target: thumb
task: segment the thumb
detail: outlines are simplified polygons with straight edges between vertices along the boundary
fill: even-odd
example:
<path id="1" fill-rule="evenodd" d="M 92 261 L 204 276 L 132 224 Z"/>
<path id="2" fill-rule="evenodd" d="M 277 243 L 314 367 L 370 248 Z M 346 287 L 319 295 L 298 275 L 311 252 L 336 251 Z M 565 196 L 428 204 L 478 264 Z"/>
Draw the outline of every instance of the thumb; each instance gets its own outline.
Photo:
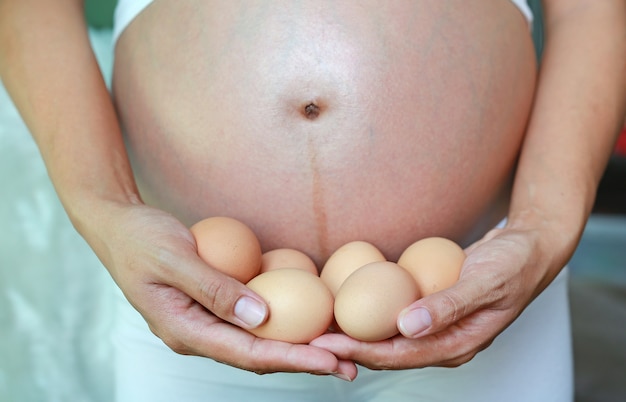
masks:
<path id="1" fill-rule="evenodd" d="M 262 298 L 242 283 L 235 279 L 209 266 L 198 257 L 188 261 L 180 271 L 174 286 L 184 292 L 218 317 L 233 324 L 246 329 L 255 328 L 264 323 L 268 316 L 268 306 Z"/>
<path id="2" fill-rule="evenodd" d="M 481 308 L 484 304 L 485 289 L 474 281 L 461 279 L 454 286 L 427 296 L 413 303 L 400 312 L 397 321 L 397 327 L 401 334 L 408 338 L 417 338 L 438 332 L 452 325 Z"/>

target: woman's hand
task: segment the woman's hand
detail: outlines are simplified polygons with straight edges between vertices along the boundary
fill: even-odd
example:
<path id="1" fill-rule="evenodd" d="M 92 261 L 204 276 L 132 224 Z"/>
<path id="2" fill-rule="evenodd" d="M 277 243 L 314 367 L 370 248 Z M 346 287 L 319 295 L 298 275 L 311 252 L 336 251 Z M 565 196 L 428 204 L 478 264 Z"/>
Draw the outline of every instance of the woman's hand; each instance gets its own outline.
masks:
<path id="1" fill-rule="evenodd" d="M 104 216 L 99 217 L 99 239 L 94 248 L 129 301 L 142 315 L 152 330 L 163 342 L 177 353 L 204 356 L 240 368 L 259 373 L 282 372 L 307 372 L 317 374 L 334 374 L 349 378 L 356 377 L 356 368 L 352 362 L 340 362 L 331 352 L 307 345 L 297 345 L 258 338 L 243 329 L 259 326 L 267 317 L 267 306 L 261 298 L 240 282 L 206 265 L 198 256 L 194 238 L 186 227 L 170 215 L 142 204 L 120 205 L 115 204 Z"/>
<path id="2" fill-rule="evenodd" d="M 539 247 L 537 231 L 508 228 L 494 229 L 481 240 L 466 250 L 467 256 L 460 279 L 455 286 L 418 300 L 403 311 L 398 318 L 398 324 L 401 334 L 388 340 L 373 343 L 357 341 L 343 334 L 325 334 L 310 343 L 315 346 L 326 349 L 341 359 L 348 359 L 372 369 L 403 369 L 436 366 L 454 367 L 466 363 L 491 343 L 549 283 L 560 271 L 562 264 L 549 257 L 547 251 Z"/>

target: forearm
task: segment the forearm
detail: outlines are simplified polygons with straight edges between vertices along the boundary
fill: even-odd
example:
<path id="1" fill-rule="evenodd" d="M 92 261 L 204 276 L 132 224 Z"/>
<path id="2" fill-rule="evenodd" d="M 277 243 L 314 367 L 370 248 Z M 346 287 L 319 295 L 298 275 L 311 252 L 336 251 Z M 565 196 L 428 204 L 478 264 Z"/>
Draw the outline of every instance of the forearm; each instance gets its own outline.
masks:
<path id="1" fill-rule="evenodd" d="M 546 40 L 535 104 L 523 146 L 515 181 L 511 208 L 509 214 L 509 226 L 521 228 L 535 227 L 541 229 L 541 248 L 548 251 L 555 266 L 567 262 L 576 246 L 593 205 L 598 184 L 610 155 L 625 112 L 626 78 L 626 6 L 622 0 L 597 1 L 547 0 L 545 4 Z"/>
<path id="2" fill-rule="evenodd" d="M 0 76 L 37 143 L 57 192 L 73 222 L 80 230 L 89 211 L 98 201 L 129 202 L 138 198 L 115 111 L 89 42 L 81 1 L 48 1 L 16 0 L 12 1 L 0 1 Z"/>

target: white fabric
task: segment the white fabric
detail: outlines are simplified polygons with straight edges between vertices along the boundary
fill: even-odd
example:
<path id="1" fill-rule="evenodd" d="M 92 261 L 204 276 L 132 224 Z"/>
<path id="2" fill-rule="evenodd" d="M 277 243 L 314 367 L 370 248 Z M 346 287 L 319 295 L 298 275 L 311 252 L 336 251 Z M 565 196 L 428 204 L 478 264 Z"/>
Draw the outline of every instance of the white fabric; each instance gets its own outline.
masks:
<path id="1" fill-rule="evenodd" d="M 525 17 L 529 23 L 529 26 L 532 27 L 533 17 L 534 17 L 531 9 L 529 5 L 527 0 L 509 0 L 514 4 L 515 4 Z"/>
<path id="2" fill-rule="evenodd" d="M 154 0 L 118 0 L 114 14 L 113 35 L 113 43 L 116 43 L 122 32 L 139 13 L 145 9 Z"/>
<path id="3" fill-rule="evenodd" d="M 123 31 L 137 15 L 149 5 L 154 0 L 118 0 L 114 16 L 113 40 L 115 44 Z M 528 4 L 527 0 L 509 0 L 516 5 L 528 21 L 530 26 L 532 26 L 533 16 L 532 12 Z"/>

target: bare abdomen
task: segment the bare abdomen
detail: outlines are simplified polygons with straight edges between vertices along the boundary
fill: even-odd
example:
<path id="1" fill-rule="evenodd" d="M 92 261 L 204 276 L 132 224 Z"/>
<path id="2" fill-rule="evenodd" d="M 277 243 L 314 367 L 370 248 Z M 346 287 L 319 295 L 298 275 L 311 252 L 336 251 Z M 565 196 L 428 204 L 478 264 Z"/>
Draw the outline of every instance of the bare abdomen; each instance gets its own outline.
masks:
<path id="1" fill-rule="evenodd" d="M 116 50 L 114 92 L 140 188 L 146 201 L 174 213 L 188 225 L 209 215 L 229 215 L 245 221 L 257 232 L 264 248 L 296 247 L 310 254 L 320 263 L 338 246 L 353 239 L 371 240 L 393 259 L 411 242 L 424 236 L 441 235 L 463 242 L 502 218 L 507 184 L 521 143 L 534 90 L 535 65 L 527 22 L 508 1 L 463 2 L 418 1 L 370 2 L 258 2 L 246 8 L 237 2 L 180 2 L 160 0 L 147 8 L 122 35 Z"/>

